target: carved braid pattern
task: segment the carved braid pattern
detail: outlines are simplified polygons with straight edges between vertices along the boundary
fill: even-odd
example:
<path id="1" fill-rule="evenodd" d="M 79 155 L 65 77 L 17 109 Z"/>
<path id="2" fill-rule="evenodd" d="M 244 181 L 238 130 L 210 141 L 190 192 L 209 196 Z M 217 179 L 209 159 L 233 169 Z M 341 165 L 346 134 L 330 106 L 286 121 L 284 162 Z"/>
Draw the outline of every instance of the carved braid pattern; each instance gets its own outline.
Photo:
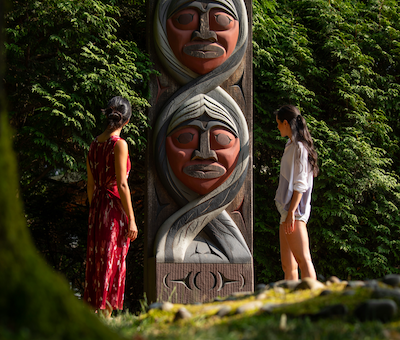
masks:
<path id="1" fill-rule="evenodd" d="M 207 229 L 224 249 L 230 263 L 251 263 L 251 253 L 239 229 L 225 210 L 235 197 L 242 186 L 246 177 L 249 159 L 249 138 L 247 124 L 242 111 L 233 99 L 219 85 L 233 74 L 242 60 L 247 48 L 248 38 L 248 24 L 247 13 L 243 0 L 218 0 L 213 2 L 223 6 L 238 20 L 240 25 L 238 41 L 235 49 L 231 56 L 221 65 L 207 74 L 199 76 L 180 63 L 174 55 L 168 43 L 166 28 L 167 15 L 183 5 L 189 6 L 192 1 L 178 0 L 161 0 L 157 6 L 154 26 L 156 47 L 157 52 L 164 65 L 174 78 L 184 85 L 168 100 L 157 120 L 154 132 L 154 153 L 156 157 L 156 165 L 158 173 L 162 182 L 181 208 L 167 219 L 158 230 L 155 243 L 157 262 L 184 262 L 185 254 L 188 246 L 207 224 Z M 165 146 L 165 141 L 168 134 L 184 115 L 189 113 L 187 108 L 191 105 L 198 105 L 197 111 L 192 112 L 190 118 L 199 117 L 205 112 L 210 116 L 224 122 L 229 125 L 239 138 L 241 147 L 237 164 L 233 172 L 223 184 L 208 194 L 196 197 L 176 178 L 169 166 Z M 236 239 L 236 244 L 240 244 L 243 248 L 239 256 L 235 256 L 235 249 L 229 249 L 229 239 Z"/>

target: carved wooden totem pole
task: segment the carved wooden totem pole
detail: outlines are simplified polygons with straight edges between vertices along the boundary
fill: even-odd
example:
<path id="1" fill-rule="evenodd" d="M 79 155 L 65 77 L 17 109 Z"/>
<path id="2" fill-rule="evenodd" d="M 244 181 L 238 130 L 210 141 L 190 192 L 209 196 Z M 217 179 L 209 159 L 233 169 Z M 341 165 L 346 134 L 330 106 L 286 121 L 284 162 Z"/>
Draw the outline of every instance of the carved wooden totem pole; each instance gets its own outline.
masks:
<path id="1" fill-rule="evenodd" d="M 215 297 L 253 290 L 252 233 L 252 91 L 251 9 L 251 1 L 235 0 L 149 0 L 148 5 L 148 47 L 156 69 L 160 72 L 151 85 L 152 96 L 149 117 L 152 128 L 148 135 L 145 252 L 145 290 L 150 301 L 160 300 L 184 303 L 209 300 Z"/>

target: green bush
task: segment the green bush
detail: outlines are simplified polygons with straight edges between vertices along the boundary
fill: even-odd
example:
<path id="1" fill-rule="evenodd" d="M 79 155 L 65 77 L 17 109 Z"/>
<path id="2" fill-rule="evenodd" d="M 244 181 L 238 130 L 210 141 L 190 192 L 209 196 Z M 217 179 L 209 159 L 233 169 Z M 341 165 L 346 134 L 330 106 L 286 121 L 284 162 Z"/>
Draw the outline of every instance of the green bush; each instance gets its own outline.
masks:
<path id="1" fill-rule="evenodd" d="M 255 94 L 255 259 L 260 270 L 258 280 L 276 280 L 282 277 L 278 254 L 278 216 L 273 201 L 278 179 L 280 158 L 283 152 L 284 142 L 278 135 L 273 111 L 286 102 L 298 105 L 307 119 L 319 156 L 320 174 L 314 181 L 312 216 L 309 225 L 312 255 L 318 273 L 325 276 L 336 275 L 342 278 L 375 278 L 391 272 L 399 272 L 400 231 L 399 138 L 400 87 L 398 79 L 400 72 L 400 7 L 396 1 L 313 1 L 305 0 L 280 2 L 256 0 L 254 4 L 253 33 Z"/>

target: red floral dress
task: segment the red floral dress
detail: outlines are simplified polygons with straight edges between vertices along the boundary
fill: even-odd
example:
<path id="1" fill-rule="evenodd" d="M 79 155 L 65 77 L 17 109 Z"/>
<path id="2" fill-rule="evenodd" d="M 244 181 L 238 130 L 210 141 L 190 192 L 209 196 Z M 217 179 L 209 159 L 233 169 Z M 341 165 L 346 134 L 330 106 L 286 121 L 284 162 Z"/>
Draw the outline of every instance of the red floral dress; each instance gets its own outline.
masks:
<path id="1" fill-rule="evenodd" d="M 106 142 L 100 143 L 95 138 L 90 147 L 88 157 L 90 169 L 94 179 L 95 185 L 93 196 L 90 208 L 87 247 L 86 272 L 84 299 L 96 309 L 105 309 L 107 300 L 114 309 L 123 309 L 126 269 L 125 259 L 129 249 L 130 241 L 126 236 L 128 225 L 128 221 L 121 202 L 117 186 L 115 170 L 114 147 L 117 141 L 122 138 L 112 135 Z M 129 174 L 131 164 L 128 155 L 127 164 L 127 177 Z"/>

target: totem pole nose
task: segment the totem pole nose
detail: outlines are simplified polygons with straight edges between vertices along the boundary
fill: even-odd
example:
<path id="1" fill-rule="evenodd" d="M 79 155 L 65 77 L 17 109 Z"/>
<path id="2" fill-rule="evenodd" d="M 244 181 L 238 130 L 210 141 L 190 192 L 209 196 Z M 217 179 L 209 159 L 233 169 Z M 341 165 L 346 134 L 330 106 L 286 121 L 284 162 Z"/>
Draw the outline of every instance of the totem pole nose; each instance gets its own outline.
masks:
<path id="1" fill-rule="evenodd" d="M 218 40 L 215 32 L 210 30 L 209 19 L 209 10 L 205 12 L 200 14 L 200 24 L 199 31 L 197 30 L 193 32 L 191 40 L 194 41 L 199 40 L 205 40 L 213 42 L 215 42 Z"/>
<path id="2" fill-rule="evenodd" d="M 210 130 L 207 130 L 200 133 L 199 149 L 194 151 L 192 155 L 192 160 L 197 160 L 195 159 L 204 160 L 209 160 L 218 161 L 218 158 L 216 152 L 210 148 Z"/>

